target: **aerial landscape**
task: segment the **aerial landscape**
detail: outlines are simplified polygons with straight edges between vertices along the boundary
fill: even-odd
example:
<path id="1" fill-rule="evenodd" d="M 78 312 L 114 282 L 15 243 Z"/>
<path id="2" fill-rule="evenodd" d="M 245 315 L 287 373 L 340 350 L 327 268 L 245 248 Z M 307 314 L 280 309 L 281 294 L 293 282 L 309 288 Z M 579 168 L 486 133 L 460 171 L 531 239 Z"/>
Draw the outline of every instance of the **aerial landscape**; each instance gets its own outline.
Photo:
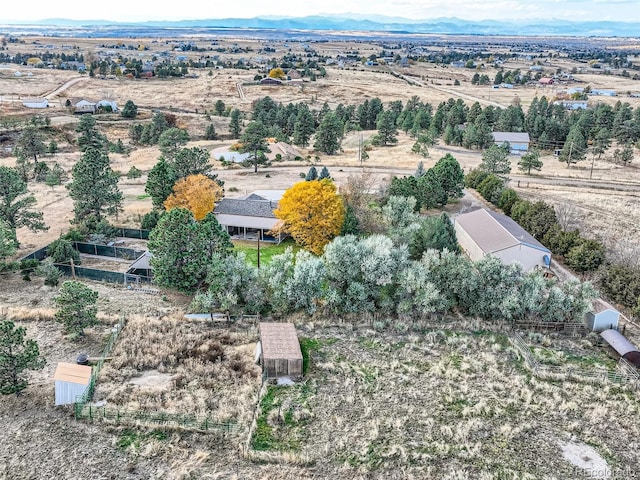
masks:
<path id="1" fill-rule="evenodd" d="M 131 5 L 117 0 L 109 5 L 11 5 L 0 14 L 0 426 L 0 479 L 593 479 L 640 479 L 640 14 L 634 1 L 508 2 L 366 2 L 275 5 L 246 0 L 233 5 Z"/>

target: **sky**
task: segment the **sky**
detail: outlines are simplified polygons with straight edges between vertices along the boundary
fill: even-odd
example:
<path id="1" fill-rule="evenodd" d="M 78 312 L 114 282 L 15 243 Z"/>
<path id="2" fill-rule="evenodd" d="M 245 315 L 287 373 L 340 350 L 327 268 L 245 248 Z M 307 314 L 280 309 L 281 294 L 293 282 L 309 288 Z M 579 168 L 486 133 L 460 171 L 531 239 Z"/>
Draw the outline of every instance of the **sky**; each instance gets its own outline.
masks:
<path id="1" fill-rule="evenodd" d="M 235 18 L 248 18 L 267 15 L 296 17 L 321 14 L 339 14 L 352 13 L 365 16 L 378 15 L 401 17 L 418 20 L 445 17 L 455 17 L 468 20 L 505 20 L 555 19 L 576 21 L 601 20 L 636 22 L 640 21 L 640 0 L 352 0 L 290 1 L 269 2 L 262 0 L 237 0 L 233 1 L 209 0 L 182 0 L 177 2 L 166 0 L 112 0 L 108 1 L 64 0 L 32 0 L 26 3 L 5 0 L 0 11 L 0 24 L 16 21 L 32 21 L 50 18 L 62 18 L 78 20 L 98 20 L 127 21 Z"/>

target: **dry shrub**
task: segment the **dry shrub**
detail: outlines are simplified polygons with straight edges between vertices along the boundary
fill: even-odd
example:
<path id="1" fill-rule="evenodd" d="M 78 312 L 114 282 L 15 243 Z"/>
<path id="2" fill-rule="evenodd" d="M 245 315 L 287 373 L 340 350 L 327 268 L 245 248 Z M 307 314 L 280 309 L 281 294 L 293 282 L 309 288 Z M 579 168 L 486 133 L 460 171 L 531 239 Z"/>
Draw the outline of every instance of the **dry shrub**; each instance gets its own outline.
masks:
<path id="1" fill-rule="evenodd" d="M 4 310 L 4 316 L 9 320 L 16 322 L 43 321 L 41 320 L 53 320 L 55 315 L 56 310 L 52 308 L 38 308 L 16 307 L 10 307 Z M 0 312 L 0 317 L 3 316 L 3 312 Z"/>

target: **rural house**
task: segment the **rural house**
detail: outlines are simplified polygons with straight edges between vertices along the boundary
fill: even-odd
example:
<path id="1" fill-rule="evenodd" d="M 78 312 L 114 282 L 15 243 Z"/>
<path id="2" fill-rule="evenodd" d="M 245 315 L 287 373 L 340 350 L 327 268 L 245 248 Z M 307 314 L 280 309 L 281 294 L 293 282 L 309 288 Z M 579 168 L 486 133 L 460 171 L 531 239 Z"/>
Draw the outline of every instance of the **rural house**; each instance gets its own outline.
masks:
<path id="1" fill-rule="evenodd" d="M 271 236 L 268 232 L 274 228 L 279 221 L 273 212 L 278 207 L 278 202 L 282 197 L 284 190 L 260 190 L 240 198 L 223 198 L 216 206 L 214 213 L 218 221 L 226 230 L 233 239 L 260 240 L 280 243 L 284 237 L 281 233 L 276 236 Z"/>
<path id="2" fill-rule="evenodd" d="M 81 114 L 89 113 L 94 114 L 96 111 L 96 103 L 82 98 L 70 98 L 65 101 L 65 106 L 74 112 L 72 113 Z"/>
<path id="3" fill-rule="evenodd" d="M 528 132 L 493 132 L 494 143 L 499 146 L 503 145 L 504 143 L 508 143 L 510 148 L 510 153 L 515 154 L 520 154 L 525 153 L 528 151 L 530 143 L 530 138 Z"/>
<path id="4" fill-rule="evenodd" d="M 298 71 L 294 69 L 290 69 L 287 73 L 287 76 L 288 80 L 302 80 L 302 76 L 299 71 Z"/>
<path id="5" fill-rule="evenodd" d="M 256 353 L 257 359 L 263 368 L 263 374 L 267 379 L 271 379 L 284 377 L 295 378 L 301 378 L 303 374 L 303 358 L 295 327 L 292 323 L 259 323 L 260 341 L 257 346 Z"/>
<path id="6" fill-rule="evenodd" d="M 551 258 L 551 252 L 511 218 L 482 208 L 458 215 L 454 220 L 454 226 L 460 248 L 468 255 L 471 260 L 476 261 L 488 255 L 492 255 L 499 258 L 504 264 L 520 263 L 525 271 L 530 271 L 537 268 L 550 266 Z"/>

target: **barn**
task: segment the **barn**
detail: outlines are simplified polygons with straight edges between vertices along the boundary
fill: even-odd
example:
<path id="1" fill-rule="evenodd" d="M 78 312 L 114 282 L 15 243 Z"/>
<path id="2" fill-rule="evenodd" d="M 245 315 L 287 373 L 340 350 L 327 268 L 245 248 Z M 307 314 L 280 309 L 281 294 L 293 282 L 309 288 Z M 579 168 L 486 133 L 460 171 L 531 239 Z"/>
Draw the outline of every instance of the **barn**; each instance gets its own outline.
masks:
<path id="1" fill-rule="evenodd" d="M 600 332 L 609 329 L 616 329 L 619 323 L 620 313 L 610 305 L 600 299 L 596 299 L 593 303 L 591 310 L 586 313 L 585 320 L 588 327 L 591 331 Z"/>
<path id="2" fill-rule="evenodd" d="M 551 252 L 511 218 L 483 208 L 479 208 L 459 215 L 454 219 L 454 227 L 459 245 L 472 261 L 476 261 L 488 255 L 497 256 L 504 264 L 520 263 L 525 271 L 530 271 L 536 268 L 550 266 L 551 258 Z"/>
<path id="3" fill-rule="evenodd" d="M 264 322 L 259 324 L 260 337 L 257 354 L 259 361 L 263 368 L 263 375 L 268 379 L 272 379 L 284 377 L 295 378 L 301 378 L 303 373 L 303 358 L 295 327 L 292 323 L 266 323 Z"/>
<path id="4" fill-rule="evenodd" d="M 92 368 L 89 366 L 60 362 L 57 366 L 54 376 L 55 388 L 55 405 L 66 405 L 75 403 L 77 397 L 81 396 L 87 388 L 91 379 Z"/>
<path id="5" fill-rule="evenodd" d="M 614 349 L 621 358 L 623 358 L 637 367 L 640 367 L 640 351 L 619 332 L 614 329 L 608 329 L 600 333 L 601 337 Z"/>

